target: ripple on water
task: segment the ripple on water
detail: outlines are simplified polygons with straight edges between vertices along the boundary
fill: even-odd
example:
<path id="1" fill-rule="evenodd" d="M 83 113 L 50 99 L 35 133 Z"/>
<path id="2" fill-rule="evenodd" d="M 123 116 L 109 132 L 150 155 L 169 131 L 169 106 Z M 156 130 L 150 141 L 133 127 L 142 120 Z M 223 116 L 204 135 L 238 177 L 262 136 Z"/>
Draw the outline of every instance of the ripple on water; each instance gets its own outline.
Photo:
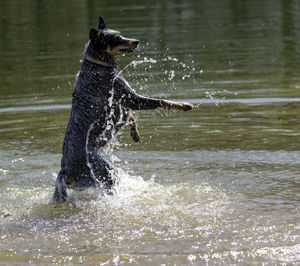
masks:
<path id="1" fill-rule="evenodd" d="M 7 190 L 6 200 L 13 202 L 8 210 L 2 211 L 1 242 L 0 247 L 3 251 L 1 257 L 5 261 L 18 256 L 23 260 L 43 263 L 58 262 L 103 262 L 118 263 L 123 262 L 150 263 L 177 262 L 175 263 L 203 262 L 211 260 L 222 263 L 238 261 L 244 262 L 259 261 L 294 261 L 299 259 L 299 247 L 293 238 L 293 233 L 300 230 L 295 224 L 285 226 L 277 222 L 278 217 L 272 217 L 253 211 L 254 205 L 245 201 L 240 194 L 226 192 L 205 183 L 192 184 L 188 182 L 168 185 L 161 185 L 152 180 L 146 181 L 141 177 L 130 175 L 120 170 L 121 180 L 114 196 L 103 195 L 96 190 L 72 193 L 68 203 L 59 205 L 47 204 L 52 192 L 52 187 L 30 189 L 12 188 Z"/>

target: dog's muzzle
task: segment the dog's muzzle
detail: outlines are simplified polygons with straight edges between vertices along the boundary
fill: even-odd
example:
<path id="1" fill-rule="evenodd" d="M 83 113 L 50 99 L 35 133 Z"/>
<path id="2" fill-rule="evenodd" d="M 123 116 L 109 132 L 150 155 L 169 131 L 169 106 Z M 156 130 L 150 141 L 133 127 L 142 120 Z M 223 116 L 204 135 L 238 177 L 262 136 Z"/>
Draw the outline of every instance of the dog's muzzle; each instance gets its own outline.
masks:
<path id="1" fill-rule="evenodd" d="M 121 47 L 119 51 L 123 53 L 130 53 L 134 51 L 137 47 L 139 43 L 139 41 L 135 39 L 126 39 L 126 44 L 124 43 Z"/>

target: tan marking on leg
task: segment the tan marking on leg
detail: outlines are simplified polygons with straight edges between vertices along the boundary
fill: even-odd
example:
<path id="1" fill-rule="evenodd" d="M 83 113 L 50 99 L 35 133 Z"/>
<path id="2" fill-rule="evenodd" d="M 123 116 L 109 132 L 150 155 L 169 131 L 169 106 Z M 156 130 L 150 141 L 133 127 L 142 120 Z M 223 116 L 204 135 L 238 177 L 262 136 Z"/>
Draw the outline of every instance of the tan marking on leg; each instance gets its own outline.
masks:
<path id="1" fill-rule="evenodd" d="M 169 110 L 178 110 L 187 111 L 192 109 L 193 107 L 193 105 L 188 103 L 180 102 L 174 102 L 166 100 L 162 100 L 162 107 Z"/>
<path id="2" fill-rule="evenodd" d="M 130 122 L 130 132 L 132 139 L 136 142 L 140 142 L 140 137 L 135 118 L 132 114 L 129 120 Z"/>

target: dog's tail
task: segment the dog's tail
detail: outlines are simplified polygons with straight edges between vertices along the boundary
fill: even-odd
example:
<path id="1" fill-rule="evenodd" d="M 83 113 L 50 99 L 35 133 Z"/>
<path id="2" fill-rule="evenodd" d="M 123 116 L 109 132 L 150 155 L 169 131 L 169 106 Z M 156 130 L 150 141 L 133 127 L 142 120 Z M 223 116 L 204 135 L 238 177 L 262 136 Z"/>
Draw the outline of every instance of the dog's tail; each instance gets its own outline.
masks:
<path id="1" fill-rule="evenodd" d="M 64 170 L 61 170 L 58 175 L 56 180 L 56 184 L 54 193 L 52 198 L 50 202 L 53 203 L 61 203 L 66 201 L 67 200 L 66 183 L 67 176 Z"/>

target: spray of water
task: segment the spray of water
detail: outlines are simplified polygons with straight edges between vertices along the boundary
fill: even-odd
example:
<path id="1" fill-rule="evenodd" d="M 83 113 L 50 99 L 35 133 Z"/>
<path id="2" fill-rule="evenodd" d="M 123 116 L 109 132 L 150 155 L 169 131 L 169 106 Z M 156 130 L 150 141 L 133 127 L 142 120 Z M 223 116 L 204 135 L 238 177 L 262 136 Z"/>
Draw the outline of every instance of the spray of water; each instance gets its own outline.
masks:
<path id="1" fill-rule="evenodd" d="M 101 120 L 96 120 L 95 122 L 91 124 L 87 133 L 86 142 L 86 147 L 85 145 L 86 152 L 87 162 L 87 166 L 89 167 L 91 174 L 92 177 L 96 184 L 99 184 L 100 183 L 95 174 L 93 170 L 92 166 L 90 162 L 90 155 L 91 155 L 88 149 L 89 139 L 90 132 L 94 129 L 96 123 L 97 123 Z"/>
<path id="2" fill-rule="evenodd" d="M 184 69 L 188 69 L 193 71 L 196 69 L 193 67 L 191 67 L 185 63 L 179 61 L 176 57 L 167 56 L 159 60 L 148 57 L 144 57 L 143 59 L 135 60 L 132 61 L 119 71 L 115 76 L 112 81 L 112 87 L 110 92 L 110 96 L 108 100 L 108 105 L 106 108 L 107 112 L 106 119 L 106 124 L 102 134 L 98 137 L 98 141 L 103 140 L 109 144 L 104 148 L 104 152 L 110 157 L 109 159 L 113 161 L 117 161 L 119 160 L 115 155 L 113 159 L 111 152 L 117 143 L 114 137 L 115 134 L 113 117 L 115 113 L 115 107 L 113 103 L 114 96 L 115 90 L 115 85 L 114 87 L 116 81 L 123 73 L 126 70 L 130 67 L 134 67 L 135 68 L 139 65 L 145 64 L 149 65 L 150 64 L 156 64 L 160 62 L 167 62 L 169 61 L 176 62 Z M 98 120 L 91 124 L 87 134 L 86 145 L 87 161 L 87 165 L 91 172 L 92 178 L 95 180 L 96 184 L 99 184 L 99 180 L 95 175 L 90 162 L 89 157 L 90 156 L 88 148 L 89 135 L 99 121 Z M 168 81 L 174 80 L 175 75 L 175 70 L 173 69 L 164 73 L 168 75 Z M 192 76 L 189 74 L 184 74 L 182 77 L 183 81 L 186 78 Z M 120 115 L 120 120 L 124 120 L 124 115 L 122 112 Z M 115 172 L 111 174 L 115 174 Z"/>

